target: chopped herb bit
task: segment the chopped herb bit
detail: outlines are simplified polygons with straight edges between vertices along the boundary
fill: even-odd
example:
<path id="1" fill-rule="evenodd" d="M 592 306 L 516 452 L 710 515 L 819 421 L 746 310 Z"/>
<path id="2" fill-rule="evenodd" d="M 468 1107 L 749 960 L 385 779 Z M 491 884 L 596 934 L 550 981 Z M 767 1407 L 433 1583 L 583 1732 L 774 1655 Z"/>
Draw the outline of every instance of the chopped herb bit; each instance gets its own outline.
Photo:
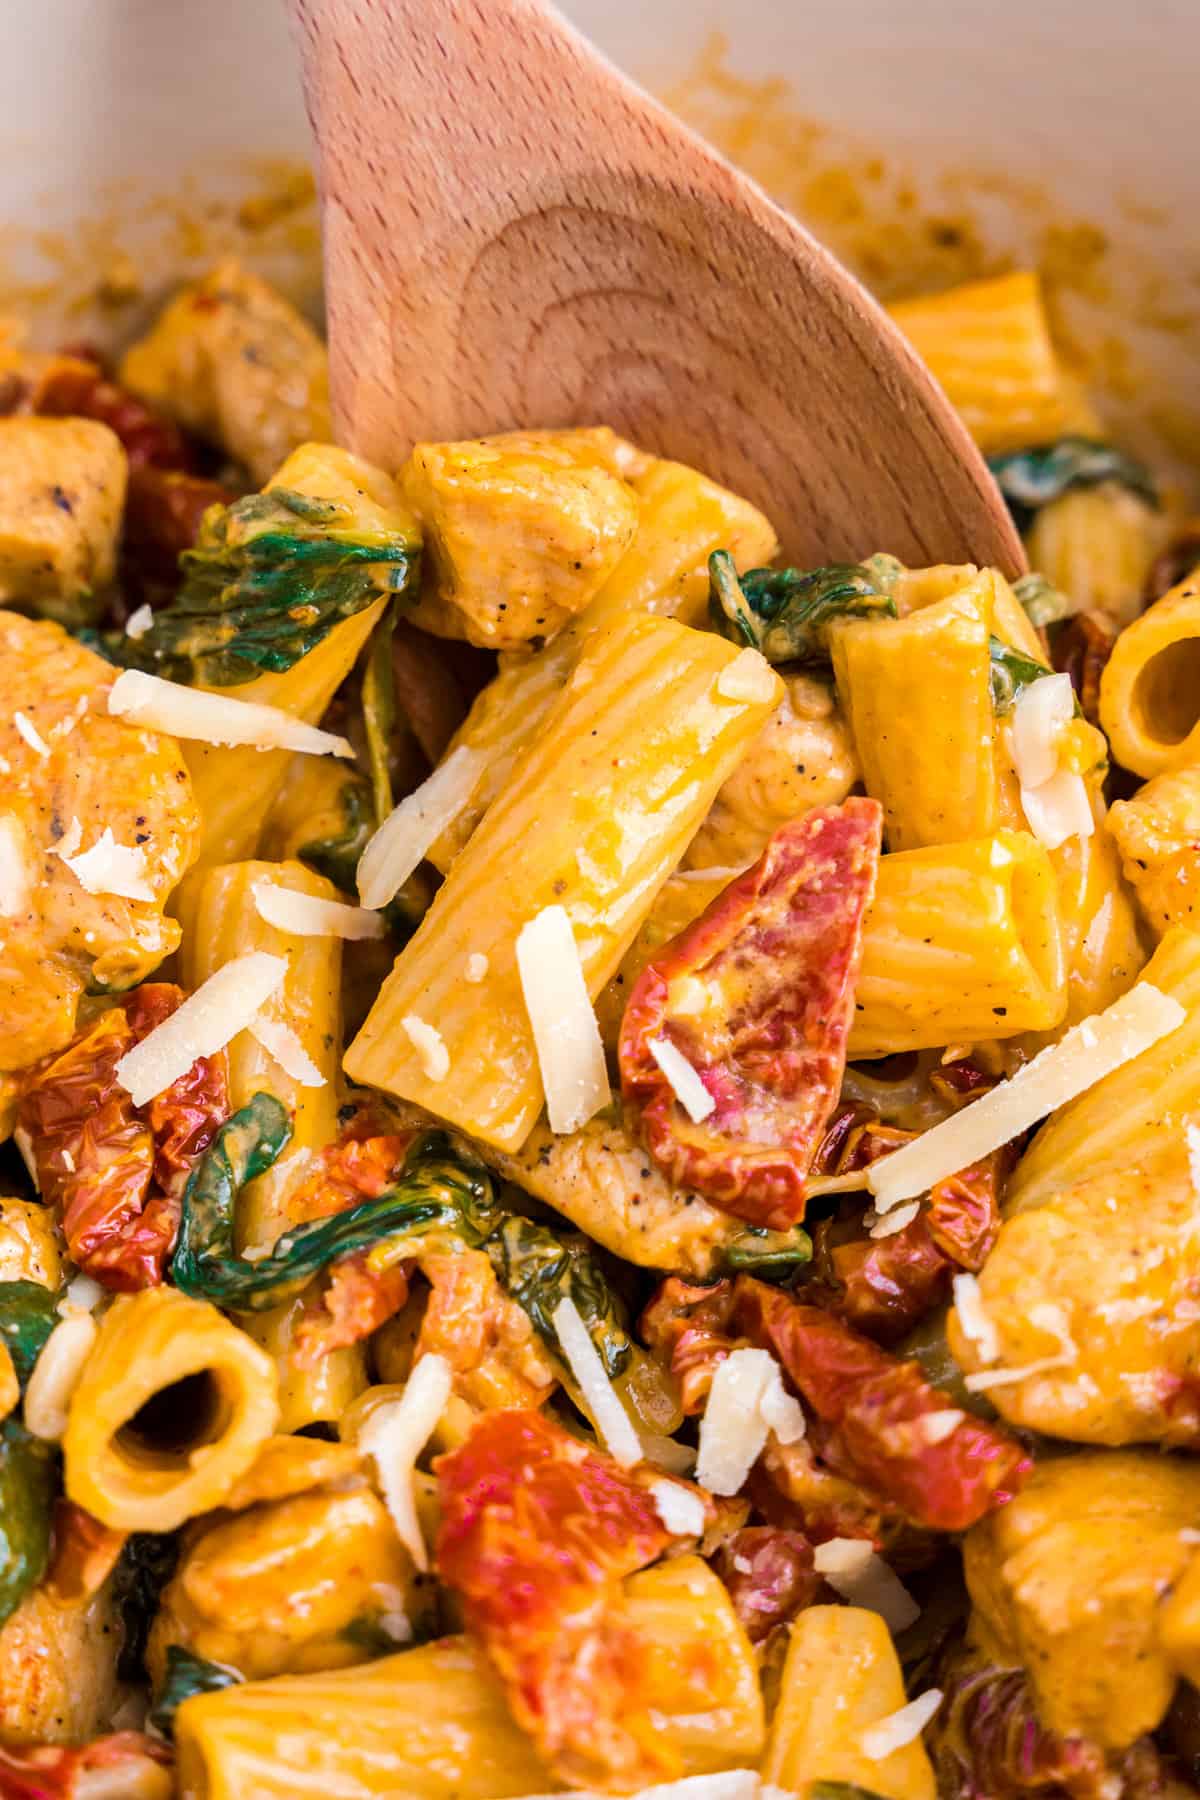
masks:
<path id="1" fill-rule="evenodd" d="M 875 557 L 867 564 L 833 565 L 812 570 L 759 568 L 738 576 L 732 557 L 724 550 L 710 555 L 710 614 L 715 627 L 728 638 L 759 650 L 771 663 L 828 662 L 827 627 L 834 618 L 896 617 L 896 606 L 891 590 L 900 567 L 891 557 Z"/>

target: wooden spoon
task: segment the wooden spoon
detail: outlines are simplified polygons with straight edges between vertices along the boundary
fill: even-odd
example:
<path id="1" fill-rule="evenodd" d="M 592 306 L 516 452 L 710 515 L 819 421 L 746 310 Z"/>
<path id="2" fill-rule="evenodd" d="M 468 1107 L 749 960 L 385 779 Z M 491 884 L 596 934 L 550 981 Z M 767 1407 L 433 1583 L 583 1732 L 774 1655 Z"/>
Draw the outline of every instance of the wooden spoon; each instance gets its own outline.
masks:
<path id="1" fill-rule="evenodd" d="M 806 566 L 888 550 L 911 564 L 972 561 L 1016 573 L 1025 566 L 1020 542 L 985 464 L 933 378 L 862 286 L 764 193 L 605 61 L 540 0 L 289 0 L 300 43 L 322 195 L 334 420 L 341 442 L 392 470 L 417 440 L 474 436 L 518 427 L 607 423 L 655 452 L 693 464 L 758 504 L 774 522 L 788 557 Z"/>

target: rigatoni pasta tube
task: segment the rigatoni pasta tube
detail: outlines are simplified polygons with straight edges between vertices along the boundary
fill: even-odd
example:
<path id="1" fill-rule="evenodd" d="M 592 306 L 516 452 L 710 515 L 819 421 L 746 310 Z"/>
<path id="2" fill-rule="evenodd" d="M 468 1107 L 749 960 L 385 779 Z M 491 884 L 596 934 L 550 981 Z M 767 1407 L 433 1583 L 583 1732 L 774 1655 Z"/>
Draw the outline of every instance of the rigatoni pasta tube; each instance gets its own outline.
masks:
<path id="1" fill-rule="evenodd" d="M 1116 483 L 1103 483 L 1096 487 L 1073 489 L 1038 510 L 1027 536 L 1030 564 L 1081 609 L 1101 611 L 1114 629 L 1121 629 L 1140 613 L 1146 577 L 1162 538 L 1162 528 L 1146 501 Z"/>
<path id="2" fill-rule="evenodd" d="M 1146 779 L 1169 770 L 1200 762 L 1200 582 L 1188 576 L 1119 634 L 1100 681 L 1100 721 L 1117 762 Z"/>
<path id="3" fill-rule="evenodd" d="M 1075 424 L 1073 392 L 1062 382 L 1036 274 L 1026 271 L 959 286 L 943 293 L 894 304 L 889 313 L 934 374 L 984 453 L 1013 450 L 1054 439 Z"/>
<path id="4" fill-rule="evenodd" d="M 625 617 L 591 637 L 572 678 L 502 794 L 457 860 L 415 936 L 404 949 L 344 1063 L 351 1078 L 413 1101 L 500 1149 L 519 1148 L 543 1105 L 543 1088 L 516 962 L 516 940 L 523 926 L 550 905 L 561 905 L 569 915 L 589 994 L 595 995 L 614 971 L 730 771 L 783 695 L 782 684 L 761 659 L 712 635 L 642 614 Z M 410 1040 L 403 1020 L 433 1028 L 445 1049 L 441 1069 Z M 464 982 L 467 958 L 487 958 L 482 982 Z"/>
<path id="5" fill-rule="evenodd" d="M 430 860 L 444 872 L 510 776 L 519 752 L 535 735 L 565 683 L 588 636 L 628 612 L 644 612 L 699 625 L 708 604 L 708 556 L 717 548 L 727 548 L 740 571 L 769 561 L 778 547 L 772 526 L 755 507 L 683 464 L 656 459 L 643 474 L 626 476 L 639 498 L 639 521 L 634 540 L 594 600 L 545 649 L 533 655 L 505 659 L 498 675 L 478 696 L 446 754 L 463 744 L 487 757 L 470 802 L 431 849 Z"/>
<path id="6" fill-rule="evenodd" d="M 1067 984 L 1059 927 L 1055 876 L 1047 853 L 1029 833 L 1002 831 L 989 838 L 885 856 L 864 932 L 864 951 L 847 1054 L 863 1059 L 975 1039 L 1003 1038 L 1056 1026 L 1066 1013 Z"/>
<path id="7" fill-rule="evenodd" d="M 321 899 L 335 899 L 336 888 L 300 864 L 251 861 L 195 871 L 183 882 L 177 908 L 184 928 L 183 974 L 188 986 L 197 986 L 232 958 L 255 949 L 286 958 L 289 970 L 282 987 L 267 1005 L 265 1016 L 288 1027 L 325 1082 L 311 1087 L 292 1077 L 248 1030 L 237 1035 L 227 1048 L 231 1104 L 237 1110 L 260 1091 L 270 1092 L 288 1107 L 293 1123 L 291 1140 L 272 1168 L 245 1187 L 238 1196 L 235 1229 L 239 1248 L 270 1248 L 294 1221 L 287 1197 L 311 1164 L 312 1155 L 333 1142 L 338 1134 L 342 941 L 334 937 L 300 936 L 269 924 L 258 912 L 253 891 L 261 880 Z M 312 1423 L 335 1420 L 367 1383 L 362 1346 L 338 1347 L 316 1362 L 298 1363 L 292 1348 L 293 1328 L 303 1297 L 277 1310 L 246 1318 L 245 1327 L 277 1362 L 282 1429 L 292 1432 Z"/>
<path id="8" fill-rule="evenodd" d="M 789 1795 L 807 1795 L 815 1782 L 845 1783 L 892 1800 L 934 1800 L 935 1782 L 930 1760 L 919 1737 L 883 1756 L 869 1757 L 863 1745 L 863 1734 L 906 1704 L 903 1673 L 887 1627 L 880 1615 L 855 1606 L 814 1606 L 800 1613 L 794 1623 L 762 1770 L 764 1783 Z"/>
<path id="9" fill-rule="evenodd" d="M 894 852 L 988 835 L 1001 822 L 990 684 L 991 589 L 977 578 L 946 599 L 924 607 L 902 619 L 842 622 L 830 632 L 835 676 L 867 791 L 884 805 L 887 846 Z"/>
<path id="10" fill-rule="evenodd" d="M 322 1086 L 309 1086 L 290 1075 L 249 1030 L 239 1033 L 227 1048 L 231 1105 L 236 1111 L 258 1092 L 269 1091 L 287 1106 L 293 1120 L 291 1141 L 274 1166 L 239 1194 L 236 1227 L 238 1248 L 270 1247 L 293 1220 L 287 1208 L 287 1195 L 309 1155 L 334 1141 L 338 1131 L 342 940 L 336 937 L 299 935 L 268 923 L 257 910 L 254 890 L 261 881 L 326 901 L 339 898 L 334 886 L 297 862 L 246 861 L 193 872 L 183 884 L 178 910 L 184 929 L 183 975 L 186 985 L 194 989 L 234 957 L 260 950 L 286 959 L 289 969 L 283 985 L 264 1008 L 263 1016 L 288 1028 L 324 1080 Z"/>
<path id="11" fill-rule="evenodd" d="M 271 1359 L 212 1305 L 165 1286 L 119 1297 L 102 1319 L 96 1343 L 72 1394 L 63 1446 L 67 1495 L 104 1524 L 119 1530 L 170 1531 L 195 1515 L 217 1508 L 277 1426 L 277 1379 Z"/>
<path id="12" fill-rule="evenodd" d="M 299 1790 L 338 1795 L 338 1800 L 500 1800 L 557 1791 L 561 1786 L 535 1755 L 531 1740 L 515 1723 L 483 1655 L 462 1638 L 443 1639 L 354 1669 L 271 1680 L 188 1699 L 176 1715 L 180 1800 L 293 1800 Z M 646 1703 L 664 1716 L 664 1735 L 680 1755 L 687 1775 L 752 1764 L 763 1746 L 763 1720 L 755 1657 L 719 1581 L 700 1560 L 689 1556 L 647 1571 L 627 1583 L 626 1615 L 648 1648 L 645 1667 Z"/>
<path id="13" fill-rule="evenodd" d="M 1178 1001 L 1189 1013 L 1185 1022 L 1136 1058 L 1130 1060 L 1052 1116 L 1041 1129 L 1015 1171 L 1007 1191 L 1010 1209 L 1022 1210 L 1092 1174 L 1117 1166 L 1144 1165 L 1157 1159 L 1165 1149 L 1177 1149 L 1188 1121 L 1200 1114 L 1200 934 L 1174 926 L 1165 935 L 1139 977 Z"/>

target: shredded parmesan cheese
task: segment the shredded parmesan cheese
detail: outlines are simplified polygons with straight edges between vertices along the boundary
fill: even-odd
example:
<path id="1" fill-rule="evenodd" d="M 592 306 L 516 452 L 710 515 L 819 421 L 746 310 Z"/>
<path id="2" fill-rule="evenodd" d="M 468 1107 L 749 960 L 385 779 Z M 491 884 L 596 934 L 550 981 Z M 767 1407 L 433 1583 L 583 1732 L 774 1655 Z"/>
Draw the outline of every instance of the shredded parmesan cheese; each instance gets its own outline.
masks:
<path id="1" fill-rule="evenodd" d="M 569 916 L 562 906 L 547 907 L 521 929 L 516 945 L 518 971 L 545 1092 L 550 1130 L 558 1135 L 578 1130 L 611 1100 L 607 1069 L 597 1020 L 587 989 Z"/>
<path id="2" fill-rule="evenodd" d="M 378 938 L 385 934 L 386 924 L 379 914 L 366 909 L 312 895 L 263 879 L 254 883 L 253 894 L 256 911 L 267 923 L 297 936 L 332 937 L 354 940 Z"/>
<path id="3" fill-rule="evenodd" d="M 942 1701 L 943 1695 L 940 1689 L 932 1688 L 863 1732 L 860 1741 L 864 1756 L 873 1761 L 883 1761 L 895 1752 L 916 1740 L 936 1713 Z"/>
<path id="4" fill-rule="evenodd" d="M 149 604 L 144 603 L 133 612 L 128 619 L 125 626 L 125 635 L 133 640 L 137 640 L 146 635 L 153 625 L 154 619 L 154 613 Z"/>
<path id="5" fill-rule="evenodd" d="M 318 1088 L 326 1085 L 326 1078 L 309 1055 L 296 1032 L 284 1022 L 261 1016 L 255 1019 L 249 1027 L 250 1033 L 279 1065 L 287 1076 L 304 1088 Z"/>
<path id="6" fill-rule="evenodd" d="M 45 758 L 50 756 L 50 747 L 32 722 L 23 711 L 18 710 L 13 713 L 13 723 L 18 733 L 24 741 L 38 756 Z"/>
<path id="7" fill-rule="evenodd" d="M 966 1415 L 958 1408 L 946 1408 L 923 1415 L 920 1421 L 921 1432 L 927 1444 L 932 1446 L 943 1442 L 965 1421 Z"/>
<path id="8" fill-rule="evenodd" d="M 778 1364 L 766 1349 L 740 1348 L 731 1353 L 716 1369 L 700 1428 L 697 1481 L 715 1495 L 731 1495 L 740 1491 L 773 1430 L 782 1443 L 795 1442 L 805 1434 L 804 1414 L 798 1402 L 784 1389 Z"/>
<path id="9" fill-rule="evenodd" d="M 663 1479 L 654 1481 L 650 1489 L 658 1515 L 666 1528 L 674 1534 L 683 1537 L 700 1537 L 704 1533 L 706 1516 L 704 1503 L 698 1494 L 674 1481 Z"/>
<path id="10" fill-rule="evenodd" d="M 882 1239 L 897 1234 L 908 1226 L 918 1215 L 922 1203 L 918 1200 L 914 1200 L 887 1214 L 871 1218 L 869 1234 L 872 1239 Z"/>
<path id="11" fill-rule="evenodd" d="M 705 1087 L 697 1070 L 668 1038 L 656 1038 L 647 1040 L 647 1048 L 681 1105 L 694 1123 L 700 1123 L 712 1113 L 717 1103 Z"/>
<path id="12" fill-rule="evenodd" d="M 778 681 L 766 659 L 755 649 L 746 647 L 717 676 L 716 691 L 722 698 L 737 702 L 762 703 L 769 701 L 778 690 Z"/>
<path id="13" fill-rule="evenodd" d="M 622 1467 L 631 1467 L 642 1459 L 641 1445 L 631 1420 L 610 1382 L 587 1328 L 573 1300 L 568 1296 L 560 1301 L 552 1316 L 552 1322 L 561 1352 L 571 1370 L 595 1425 L 608 1451 Z"/>
<path id="14" fill-rule="evenodd" d="M 960 1325 L 965 1335 L 975 1346 L 984 1362 L 996 1361 L 1000 1354 L 1000 1342 L 995 1324 L 984 1308 L 978 1279 L 974 1274 L 963 1272 L 955 1274 L 952 1285 L 953 1298 Z"/>
<path id="15" fill-rule="evenodd" d="M 1062 734 L 1074 715 L 1074 693 L 1069 674 L 1054 674 L 1037 679 L 1023 689 L 1013 709 L 1011 725 L 1011 745 L 1014 767 L 1021 787 L 1035 789 L 1052 779 L 1059 767 Z"/>
<path id="16" fill-rule="evenodd" d="M 225 693 L 209 693 L 136 670 L 125 670 L 119 675 L 108 695 L 109 714 L 179 738 L 227 746 L 246 746 L 261 750 L 280 748 L 308 754 L 353 757 L 353 748 L 346 739 L 314 727 L 276 707 L 236 699 Z"/>
<path id="17" fill-rule="evenodd" d="M 105 827 L 98 840 L 88 851 L 72 855 L 64 854 L 60 847 L 59 854 L 86 892 L 95 895 L 114 896 L 136 901 L 153 902 L 156 893 L 147 879 L 145 854 L 139 846 L 117 845 L 110 827 Z"/>
<path id="18" fill-rule="evenodd" d="M 0 918 L 16 918 L 28 909 L 33 894 L 33 878 L 27 851 L 27 839 L 24 826 L 18 818 L 10 814 L 0 814 Z"/>
<path id="19" fill-rule="evenodd" d="M 428 1570 L 428 1557 L 417 1514 L 413 1479 L 417 1460 L 441 1418 L 452 1389 L 452 1371 L 447 1359 L 436 1352 L 419 1357 L 399 1400 L 379 1406 L 369 1417 L 358 1436 L 359 1448 L 375 1462 L 383 1497 L 398 1535 L 419 1571 Z"/>
<path id="20" fill-rule="evenodd" d="M 1067 770 L 1061 770 L 1038 788 L 1020 788 L 1022 807 L 1031 832 L 1046 849 L 1053 850 L 1072 837 L 1090 838 L 1096 827 L 1085 780 L 1080 774 Z"/>
<path id="21" fill-rule="evenodd" d="M 440 1033 L 431 1025 L 417 1015 L 409 1013 L 402 1018 L 401 1026 L 417 1054 L 425 1077 L 432 1083 L 442 1082 L 449 1072 L 451 1064 L 448 1049 Z"/>
<path id="22" fill-rule="evenodd" d="M 1106 1010 L 1077 1025 L 1018 1072 L 972 1104 L 867 1168 L 866 1179 L 880 1214 L 929 1190 L 933 1185 L 986 1156 L 1153 1045 L 1182 1024 L 1187 1015 L 1176 999 L 1141 981 Z"/>
<path id="23" fill-rule="evenodd" d="M 37 1359 L 27 1385 L 24 1406 L 24 1424 L 33 1436 L 49 1441 L 60 1441 L 66 1430 L 70 1400 L 96 1341 L 98 1328 L 91 1312 L 72 1312 L 54 1328 Z"/>
<path id="24" fill-rule="evenodd" d="M 165 1020 L 116 1064 L 116 1081 L 129 1092 L 136 1106 L 144 1105 L 186 1073 L 198 1057 L 214 1055 L 254 1021 L 260 1009 L 284 982 L 288 967 L 287 960 L 258 950 L 233 959 L 214 973 Z"/>
<path id="25" fill-rule="evenodd" d="M 82 1272 L 74 1276 L 67 1286 L 56 1308 L 59 1316 L 65 1318 L 79 1312 L 92 1312 L 105 1296 L 105 1289 L 93 1278 Z"/>
<path id="26" fill-rule="evenodd" d="M 920 1608 L 889 1566 L 866 1539 L 836 1538 L 814 1547 L 813 1566 L 836 1592 L 851 1603 L 879 1614 L 893 1633 L 904 1630 L 920 1616 Z"/>
<path id="27" fill-rule="evenodd" d="M 359 896 L 363 906 L 376 911 L 389 903 L 416 869 L 434 843 L 469 802 L 485 762 L 481 753 L 461 745 L 413 792 L 401 800 L 368 841 L 358 866 L 357 877 Z"/>
<path id="28" fill-rule="evenodd" d="M 489 970 L 489 958 L 483 953 L 472 953 L 467 959 L 464 972 L 465 978 L 469 983 L 478 984 L 485 979 Z"/>

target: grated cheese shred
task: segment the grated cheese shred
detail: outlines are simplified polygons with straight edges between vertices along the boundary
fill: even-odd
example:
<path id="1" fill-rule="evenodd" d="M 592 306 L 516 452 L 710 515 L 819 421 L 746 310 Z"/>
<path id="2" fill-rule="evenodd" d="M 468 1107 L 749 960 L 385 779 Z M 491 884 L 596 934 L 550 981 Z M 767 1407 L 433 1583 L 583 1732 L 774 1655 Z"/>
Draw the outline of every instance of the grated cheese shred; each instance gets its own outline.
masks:
<path id="1" fill-rule="evenodd" d="M 130 1093 L 135 1105 L 144 1105 L 188 1072 L 198 1057 L 217 1054 L 242 1030 L 251 1025 L 262 1006 L 281 986 L 288 972 L 287 959 L 256 950 L 233 959 L 214 973 L 165 1020 L 116 1063 L 116 1081 Z"/>
<path id="2" fill-rule="evenodd" d="M 635 1428 L 611 1383 L 585 1324 L 573 1300 L 568 1295 L 560 1301 L 552 1316 L 552 1322 L 561 1352 L 573 1375 L 599 1434 L 609 1453 L 623 1467 L 631 1467 L 642 1459 L 642 1447 Z"/>
<path id="3" fill-rule="evenodd" d="M 398 1401 L 382 1404 L 369 1417 L 358 1434 L 358 1447 L 375 1461 L 383 1497 L 396 1530 L 418 1570 L 427 1571 L 429 1560 L 417 1513 L 414 1480 L 417 1460 L 441 1418 L 451 1394 L 453 1377 L 448 1360 L 438 1353 L 420 1356 Z"/>
<path id="4" fill-rule="evenodd" d="M 451 1061 L 445 1041 L 435 1027 L 417 1015 L 411 1013 L 402 1017 L 401 1026 L 416 1053 L 426 1079 L 433 1083 L 438 1083 L 444 1080 L 450 1071 Z"/>
<path id="5" fill-rule="evenodd" d="M 469 802 L 485 762 L 481 753 L 460 745 L 420 786 L 399 802 L 368 841 L 357 868 L 358 894 L 363 907 L 377 911 L 388 904 L 415 871 L 437 839 Z"/>
<path id="6" fill-rule="evenodd" d="M 686 1537 L 700 1537 L 704 1533 L 706 1517 L 704 1502 L 698 1494 L 670 1479 L 659 1479 L 652 1484 L 650 1490 L 659 1516 L 665 1527 L 675 1535 Z"/>
<path id="7" fill-rule="evenodd" d="M 116 843 L 111 827 L 106 827 L 89 850 L 69 855 L 59 847 L 58 854 L 85 890 L 92 895 L 114 896 L 135 901 L 154 902 L 155 892 L 148 879 L 145 853 L 140 846 L 124 846 Z"/>
<path id="8" fill-rule="evenodd" d="M 723 699 L 751 703 L 763 703 L 770 700 L 778 688 L 778 681 L 769 664 L 759 651 L 747 646 L 717 674 L 716 691 Z"/>
<path id="9" fill-rule="evenodd" d="M 283 1021 L 259 1015 L 249 1026 L 250 1033 L 279 1065 L 287 1076 L 303 1087 L 314 1089 L 327 1085 L 325 1076 L 309 1055 L 297 1033 Z"/>
<path id="10" fill-rule="evenodd" d="M 670 1040 L 665 1038 L 648 1039 L 647 1048 L 680 1103 L 693 1123 L 700 1123 L 712 1113 L 717 1102 L 705 1087 L 701 1077 L 695 1068 Z"/>
<path id="11" fill-rule="evenodd" d="M 579 1129 L 611 1100 L 604 1050 L 596 1017 L 587 989 L 569 916 L 562 906 L 549 906 L 523 927 L 515 943 L 518 971 L 546 1098 L 550 1131 L 562 1135 Z"/>
<path id="12" fill-rule="evenodd" d="M 997 1149 L 1177 1029 L 1187 1017 L 1182 1005 L 1147 982 L 1140 982 L 1107 1009 L 1076 1026 L 1017 1073 L 956 1114 L 870 1166 L 865 1177 L 879 1214 L 917 1196 Z"/>
<path id="13" fill-rule="evenodd" d="M 74 1311 L 62 1319 L 49 1335 L 37 1359 L 26 1388 L 23 1413 L 25 1426 L 33 1436 L 47 1441 L 58 1442 L 66 1431 L 70 1401 L 97 1339 L 98 1328 L 91 1311 Z"/>
<path id="14" fill-rule="evenodd" d="M 335 937 L 354 941 L 382 937 L 386 931 L 386 923 L 379 914 L 366 909 L 308 894 L 262 878 L 254 884 L 253 894 L 256 911 L 269 924 L 297 936 Z"/>
<path id="15" fill-rule="evenodd" d="M 943 1696 L 941 1689 L 932 1688 L 863 1732 L 860 1741 L 864 1756 L 873 1761 L 882 1761 L 918 1738 L 936 1713 L 942 1702 Z"/>
<path id="16" fill-rule="evenodd" d="M 804 1434 L 805 1418 L 798 1401 L 784 1389 L 778 1364 L 767 1350 L 739 1347 L 716 1368 L 700 1429 L 696 1477 L 701 1486 L 720 1496 L 739 1493 L 773 1430 L 783 1443 L 797 1442 Z"/>
<path id="17" fill-rule="evenodd" d="M 835 1591 L 852 1604 L 879 1614 L 893 1633 L 904 1630 L 920 1616 L 920 1607 L 889 1566 L 867 1540 L 836 1537 L 814 1548 L 813 1567 Z"/>
<path id="18" fill-rule="evenodd" d="M 166 733 L 174 737 L 226 746 L 243 746 L 261 750 L 286 749 L 306 754 L 354 757 L 353 748 L 346 739 L 308 724 L 277 707 L 237 699 L 225 693 L 213 693 L 179 684 L 136 670 L 124 670 L 118 677 L 108 695 L 108 713 L 134 724 Z"/>

